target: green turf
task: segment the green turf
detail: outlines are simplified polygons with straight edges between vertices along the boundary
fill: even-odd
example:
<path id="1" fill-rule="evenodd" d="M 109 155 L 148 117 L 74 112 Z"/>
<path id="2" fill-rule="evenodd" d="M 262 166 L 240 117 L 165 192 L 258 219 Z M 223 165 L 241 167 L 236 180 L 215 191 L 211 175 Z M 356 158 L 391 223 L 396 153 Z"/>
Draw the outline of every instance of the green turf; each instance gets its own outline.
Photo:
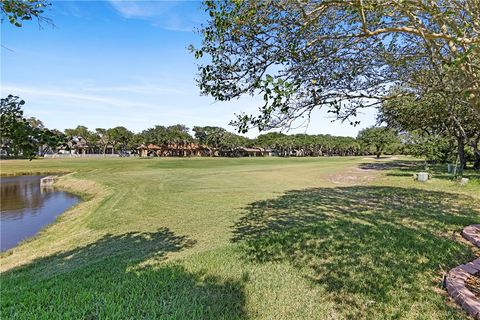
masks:
<path id="1" fill-rule="evenodd" d="M 78 159 L 19 161 L 2 161 L 1 174 L 72 172 L 60 179 L 58 185 L 84 195 L 86 199 L 33 239 L 3 254 L 1 260 L 1 319 L 356 319 L 467 319 L 466 315 L 446 298 L 441 287 L 442 274 L 450 268 L 474 258 L 478 252 L 461 240 L 458 233 L 466 225 L 480 222 L 480 185 L 477 174 L 469 173 L 471 180 L 467 186 L 461 186 L 434 167 L 433 180 L 426 183 L 414 182 L 411 176 L 419 162 L 379 160 L 359 158 L 342 158 L 154 159 Z"/>

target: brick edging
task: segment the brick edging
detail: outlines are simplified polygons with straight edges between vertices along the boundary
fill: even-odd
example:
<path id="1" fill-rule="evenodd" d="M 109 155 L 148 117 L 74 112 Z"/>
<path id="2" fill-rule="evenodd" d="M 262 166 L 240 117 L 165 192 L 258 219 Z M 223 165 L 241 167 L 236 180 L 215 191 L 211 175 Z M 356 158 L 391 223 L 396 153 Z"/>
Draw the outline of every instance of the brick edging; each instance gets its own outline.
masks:
<path id="1" fill-rule="evenodd" d="M 450 270 L 446 276 L 445 281 L 445 285 L 448 293 L 455 301 L 458 304 L 476 320 L 480 320 L 480 299 L 475 296 L 471 291 L 466 288 L 465 283 L 470 276 L 480 271 L 480 257 L 470 262 L 458 266 Z M 464 228 L 461 233 L 464 238 L 476 246 L 480 248 L 480 224 L 475 225 L 471 225 Z"/>

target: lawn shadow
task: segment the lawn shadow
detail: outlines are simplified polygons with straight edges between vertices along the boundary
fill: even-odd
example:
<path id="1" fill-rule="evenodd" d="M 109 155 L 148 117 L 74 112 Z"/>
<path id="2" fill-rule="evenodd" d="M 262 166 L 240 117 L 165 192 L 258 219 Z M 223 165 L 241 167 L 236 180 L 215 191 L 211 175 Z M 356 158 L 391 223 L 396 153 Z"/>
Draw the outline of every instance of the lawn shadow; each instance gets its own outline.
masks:
<path id="1" fill-rule="evenodd" d="M 156 232 L 146 233 L 128 233 L 120 235 L 107 235 L 91 244 L 45 258 L 38 259 L 27 265 L 2 273 L 2 288 L 1 311 L 2 318 L 90 319 L 244 319 L 244 308 L 245 300 L 242 283 L 229 279 L 222 279 L 209 275 L 189 272 L 184 266 L 171 263 L 161 263 L 169 253 L 181 251 L 194 245 L 195 241 L 183 236 L 179 236 L 164 227 Z"/>
<path id="2" fill-rule="evenodd" d="M 425 298 L 423 294 L 441 283 L 441 272 L 473 257 L 473 251 L 468 246 L 452 239 L 453 232 L 459 232 L 463 226 L 478 222 L 479 212 L 469 197 L 446 193 L 393 187 L 356 186 L 352 187 L 321 188 L 291 191 L 276 199 L 253 203 L 246 209 L 246 213 L 234 227 L 233 242 L 242 242 L 246 259 L 258 262 L 275 261 L 289 262 L 296 267 L 315 285 L 321 285 L 331 294 L 341 312 L 348 318 L 373 318 L 390 314 L 393 300 L 400 314 L 410 308 L 412 304 Z M 443 302 L 434 308 L 451 312 Z"/>
<path id="3" fill-rule="evenodd" d="M 447 164 L 442 164 L 428 165 L 425 169 L 425 162 L 417 160 L 394 160 L 396 161 L 382 162 L 375 162 L 361 163 L 359 166 L 360 169 L 369 170 L 388 170 L 387 176 L 408 176 L 413 177 L 413 174 L 423 171 L 427 171 L 432 174 L 435 179 L 450 180 L 455 179 L 455 175 L 447 172 Z M 480 179 L 480 172 L 468 167 L 463 172 L 462 176 L 471 179 Z"/>
<path id="4" fill-rule="evenodd" d="M 366 170 L 390 170 L 409 171 L 424 166 L 424 162 L 417 160 L 393 160 L 386 162 L 374 162 L 360 163 L 359 168 Z"/>

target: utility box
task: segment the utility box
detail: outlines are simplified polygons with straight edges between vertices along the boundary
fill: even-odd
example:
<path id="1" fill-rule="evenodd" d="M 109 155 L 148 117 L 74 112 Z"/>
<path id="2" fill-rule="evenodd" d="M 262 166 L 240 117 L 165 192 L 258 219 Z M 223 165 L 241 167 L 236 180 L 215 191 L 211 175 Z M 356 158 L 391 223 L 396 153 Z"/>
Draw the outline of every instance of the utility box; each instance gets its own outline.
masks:
<path id="1" fill-rule="evenodd" d="M 447 168 L 448 173 L 455 174 L 453 175 L 461 174 L 463 170 L 462 170 L 461 166 L 454 164 L 449 164 L 448 163 Z"/>
<path id="2" fill-rule="evenodd" d="M 452 173 L 453 169 L 455 166 L 454 164 L 447 164 L 447 171 L 448 173 Z"/>
<path id="3" fill-rule="evenodd" d="M 414 175 L 414 176 L 417 181 L 424 182 L 428 181 L 429 177 L 429 173 L 427 172 L 420 172 Z"/>

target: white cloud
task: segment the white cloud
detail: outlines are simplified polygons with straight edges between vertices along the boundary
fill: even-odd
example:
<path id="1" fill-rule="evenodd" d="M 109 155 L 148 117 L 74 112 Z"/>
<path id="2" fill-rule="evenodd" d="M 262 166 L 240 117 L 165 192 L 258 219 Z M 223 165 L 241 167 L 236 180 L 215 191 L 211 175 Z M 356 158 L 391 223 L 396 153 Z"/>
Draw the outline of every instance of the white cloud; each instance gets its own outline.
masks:
<path id="1" fill-rule="evenodd" d="M 108 0 L 116 12 L 125 18 L 132 19 L 139 19 L 151 22 L 152 26 L 159 27 L 170 31 L 191 32 L 203 21 L 201 18 L 203 11 L 196 10 L 200 7 L 200 2 L 196 1 L 181 1 L 177 0 L 173 1 L 149 1 L 139 0 L 135 1 L 123 0 Z"/>
<path id="2" fill-rule="evenodd" d="M 239 100 L 213 103 L 211 98 L 205 97 L 199 97 L 187 92 L 179 98 L 176 94 L 166 93 L 167 87 L 163 88 L 165 95 L 159 94 L 158 86 L 153 86 L 142 88 L 141 84 L 97 87 L 98 91 L 93 91 L 94 86 L 86 85 L 93 90 L 86 91 L 83 79 L 78 85 L 46 87 L 41 88 L 10 84 L 1 86 L 1 96 L 5 96 L 10 93 L 18 95 L 28 102 L 25 106 L 26 115 L 40 117 L 48 127 L 62 129 L 82 124 L 90 128 L 101 127 L 113 127 L 121 125 L 138 132 L 156 124 L 169 125 L 177 123 L 182 123 L 190 127 L 197 125 L 212 125 L 221 126 L 229 130 L 234 131 L 228 124 L 234 117 L 234 113 L 245 112 L 249 114 L 258 113 L 257 108 L 263 101 L 261 97 L 245 97 Z M 308 128 L 302 127 L 286 132 L 290 134 L 296 133 L 325 134 L 356 136 L 359 130 L 375 123 L 375 109 L 369 108 L 358 115 L 357 119 L 363 121 L 357 128 L 345 123 L 331 122 L 331 115 L 324 109 L 313 112 Z M 252 137 L 258 135 L 258 130 L 252 130 L 246 135 Z M 157 88 L 156 93 L 148 92 L 152 87 Z"/>
<path id="3" fill-rule="evenodd" d="M 163 95 L 167 94 L 180 95 L 188 95 L 190 94 L 187 89 L 180 89 L 159 85 L 155 85 L 148 84 L 144 85 L 128 85 L 122 86 L 88 87 L 82 89 L 89 92 L 117 92 L 138 94 L 147 95 Z"/>
<path id="4" fill-rule="evenodd" d="M 110 2 L 113 7 L 118 13 L 126 18 L 148 18 L 158 16 L 163 14 L 171 8 L 177 5 L 177 1 L 136 1 L 114 0 L 110 0 Z"/>
<path id="5" fill-rule="evenodd" d="M 60 88 L 49 88 L 39 89 L 26 87 L 12 86 L 4 85 L 1 89 L 2 97 L 9 93 L 13 93 L 20 96 L 25 95 L 36 97 L 50 97 L 58 99 L 78 101 L 85 101 L 98 103 L 98 106 L 105 106 L 125 108 L 137 107 L 145 109 L 153 109 L 156 107 L 149 104 L 141 103 L 134 101 L 125 100 L 107 96 L 94 95 L 81 93 L 77 93 L 69 91 L 66 91 Z"/>
<path id="6" fill-rule="evenodd" d="M 91 94 L 79 88 L 49 87 L 40 88 L 9 84 L 0 87 L 0 95 L 14 94 L 19 96 L 27 102 L 24 109 L 26 116 L 40 117 L 48 127 L 62 129 L 76 126 L 80 124 L 86 125 L 90 128 L 101 127 L 114 127 L 120 125 L 125 126 L 134 131 L 140 131 L 156 124 L 193 123 L 197 121 L 208 121 L 208 115 L 203 119 L 196 114 L 192 114 L 188 107 L 176 105 L 170 101 L 155 97 L 150 101 L 144 100 L 142 96 L 128 95 L 124 97 L 119 93 Z"/>

